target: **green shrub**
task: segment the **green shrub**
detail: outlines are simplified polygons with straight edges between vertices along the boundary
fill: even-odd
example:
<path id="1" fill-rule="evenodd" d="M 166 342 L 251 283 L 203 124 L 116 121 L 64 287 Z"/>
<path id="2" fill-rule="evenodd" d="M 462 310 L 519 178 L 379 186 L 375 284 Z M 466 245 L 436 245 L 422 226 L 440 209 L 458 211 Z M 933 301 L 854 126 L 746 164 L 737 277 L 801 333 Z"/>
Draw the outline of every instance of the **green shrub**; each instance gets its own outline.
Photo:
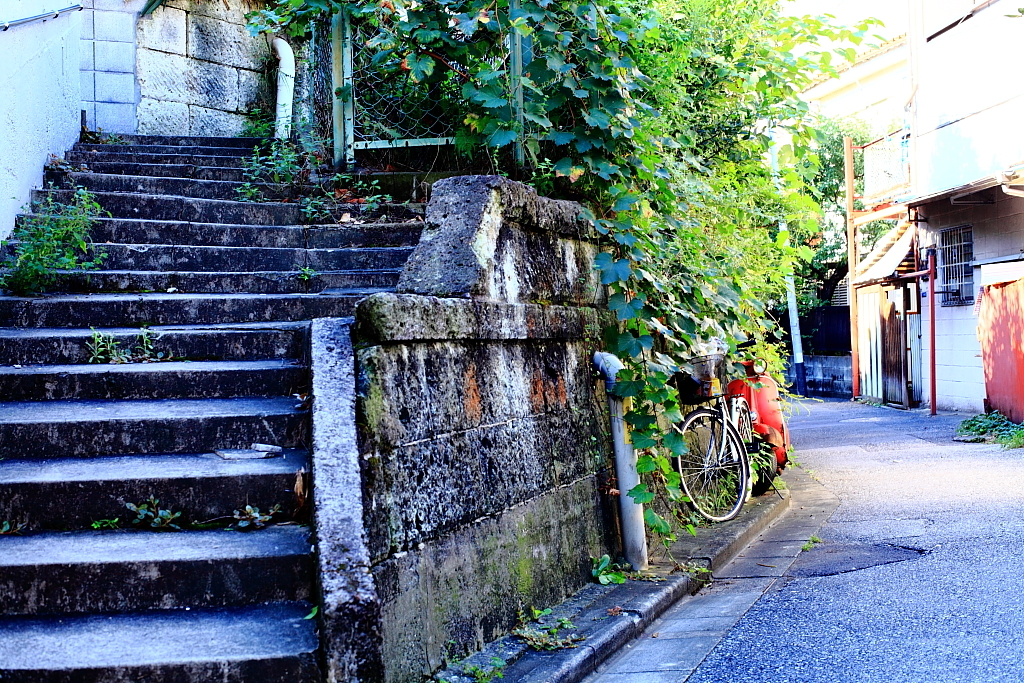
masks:
<path id="1" fill-rule="evenodd" d="M 82 188 L 77 188 L 72 203 L 65 204 L 55 200 L 51 193 L 40 203 L 34 215 L 26 216 L 14 229 L 12 239 L 0 245 L 10 250 L 0 263 L 5 272 L 0 277 L 0 287 L 18 295 L 40 293 L 52 286 L 56 278 L 55 271 L 76 269 L 85 270 L 97 268 L 106 255 L 94 253 L 89 259 L 89 231 L 94 220 L 102 211 L 93 194 Z"/>
<path id="2" fill-rule="evenodd" d="M 997 411 L 991 413 L 978 415 L 961 422 L 957 429 L 957 433 L 963 435 L 990 436 L 994 438 L 995 442 L 1000 444 L 1007 448 L 1024 448 L 1024 425 L 1015 423 L 1006 416 Z"/>

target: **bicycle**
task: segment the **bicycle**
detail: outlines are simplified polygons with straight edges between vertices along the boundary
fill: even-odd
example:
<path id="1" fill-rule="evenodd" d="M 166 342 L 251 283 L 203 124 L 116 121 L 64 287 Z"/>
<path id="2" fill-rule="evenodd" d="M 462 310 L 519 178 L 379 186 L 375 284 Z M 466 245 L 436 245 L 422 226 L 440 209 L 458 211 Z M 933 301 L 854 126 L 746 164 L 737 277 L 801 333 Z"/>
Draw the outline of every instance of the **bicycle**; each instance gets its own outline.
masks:
<path id="1" fill-rule="evenodd" d="M 691 508 L 710 521 L 728 521 L 736 516 L 749 496 L 750 468 L 746 444 L 754 441 L 750 410 L 745 399 L 723 393 L 723 383 L 720 376 L 725 357 L 723 353 L 691 358 L 689 362 L 694 369 L 693 375 L 681 375 L 677 385 L 681 401 L 688 405 L 711 404 L 690 410 L 675 428 L 682 436 L 686 447 L 685 452 L 675 458 L 675 465 L 681 479 L 681 486 Z M 746 443 L 740 429 L 746 430 Z"/>

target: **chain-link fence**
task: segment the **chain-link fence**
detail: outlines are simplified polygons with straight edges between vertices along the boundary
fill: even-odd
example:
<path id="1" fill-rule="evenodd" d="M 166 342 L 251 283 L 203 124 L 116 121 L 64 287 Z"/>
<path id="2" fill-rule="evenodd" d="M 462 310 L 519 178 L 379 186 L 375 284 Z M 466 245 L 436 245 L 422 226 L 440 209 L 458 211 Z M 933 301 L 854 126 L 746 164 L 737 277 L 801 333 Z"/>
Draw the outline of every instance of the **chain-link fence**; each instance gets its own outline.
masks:
<path id="1" fill-rule="evenodd" d="M 863 200 L 866 205 L 874 205 L 899 198 L 909 189 L 909 130 L 899 130 L 863 147 L 864 177 L 864 195 Z"/>

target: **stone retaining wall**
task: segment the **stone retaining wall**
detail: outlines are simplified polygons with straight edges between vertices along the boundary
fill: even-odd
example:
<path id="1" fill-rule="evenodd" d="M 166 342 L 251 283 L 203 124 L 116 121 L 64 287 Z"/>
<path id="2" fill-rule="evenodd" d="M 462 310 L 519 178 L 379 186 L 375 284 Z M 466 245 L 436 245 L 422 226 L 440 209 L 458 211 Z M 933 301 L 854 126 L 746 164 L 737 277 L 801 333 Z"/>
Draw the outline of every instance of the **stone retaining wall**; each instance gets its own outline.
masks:
<path id="1" fill-rule="evenodd" d="M 524 612 L 557 604 L 590 581 L 591 556 L 618 552 L 619 536 L 614 499 L 605 494 L 612 466 L 605 396 L 590 363 L 603 329 L 615 319 L 595 304 L 604 296 L 590 266 L 598 248 L 574 204 L 538 198 L 530 188 L 494 176 L 448 178 L 434 184 L 423 240 L 404 271 L 398 293 L 377 294 L 360 303 L 352 337 L 355 343 L 358 441 L 364 552 L 357 564 L 373 578 L 373 611 L 343 590 L 339 601 L 325 588 L 324 605 L 352 605 L 352 614 L 372 614 L 374 637 L 354 644 L 371 650 L 356 654 L 335 627 L 346 610 L 327 607 L 326 633 L 339 633 L 326 644 L 329 680 L 416 682 L 511 630 Z M 314 417 L 314 472 L 318 496 L 331 496 L 315 468 L 328 444 L 318 441 L 320 418 Z M 320 523 L 322 566 L 331 561 L 326 528 Z"/>
<path id="2" fill-rule="evenodd" d="M 246 112 L 258 105 L 272 112 L 274 99 L 272 87 L 266 76 L 268 62 L 277 65 L 266 37 L 253 38 L 247 31 L 244 15 L 259 5 L 247 0 L 169 0 L 151 15 L 138 20 L 136 57 L 138 90 L 138 133 L 160 135 L 233 136 L 241 135 Z"/>

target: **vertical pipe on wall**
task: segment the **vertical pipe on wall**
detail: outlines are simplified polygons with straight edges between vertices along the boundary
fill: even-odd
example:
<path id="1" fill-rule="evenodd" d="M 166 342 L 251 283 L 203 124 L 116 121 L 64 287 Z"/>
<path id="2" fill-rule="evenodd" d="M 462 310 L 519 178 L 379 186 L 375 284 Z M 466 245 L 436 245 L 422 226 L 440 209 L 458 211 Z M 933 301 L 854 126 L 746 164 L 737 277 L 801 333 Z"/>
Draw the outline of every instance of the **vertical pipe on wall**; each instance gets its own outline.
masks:
<path id="1" fill-rule="evenodd" d="M 605 380 L 610 416 L 612 441 L 615 455 L 616 478 L 619 491 L 620 513 L 624 555 L 635 571 L 648 569 L 648 552 L 643 507 L 626 494 L 640 483 L 636 455 L 632 446 L 629 442 L 624 420 L 625 408 L 623 400 L 614 395 L 614 390 L 617 372 L 624 368 L 621 361 L 613 354 L 605 352 L 596 352 L 593 359 L 594 364 Z"/>
<path id="2" fill-rule="evenodd" d="M 857 292 L 854 286 L 854 281 L 858 262 L 856 226 L 854 222 L 854 202 L 855 174 L 853 148 L 853 141 L 851 137 L 844 136 L 844 161 L 847 228 L 848 260 L 848 300 L 850 312 L 851 355 L 852 371 L 852 399 L 861 396 L 860 385 L 858 309 Z"/>
<path id="3" fill-rule="evenodd" d="M 937 271 L 935 248 L 930 248 L 928 253 L 929 291 L 928 299 L 929 303 L 929 337 L 930 343 L 929 354 L 930 414 L 934 416 L 937 412 L 936 356 L 935 340 L 936 336 L 936 318 L 935 283 Z"/>

